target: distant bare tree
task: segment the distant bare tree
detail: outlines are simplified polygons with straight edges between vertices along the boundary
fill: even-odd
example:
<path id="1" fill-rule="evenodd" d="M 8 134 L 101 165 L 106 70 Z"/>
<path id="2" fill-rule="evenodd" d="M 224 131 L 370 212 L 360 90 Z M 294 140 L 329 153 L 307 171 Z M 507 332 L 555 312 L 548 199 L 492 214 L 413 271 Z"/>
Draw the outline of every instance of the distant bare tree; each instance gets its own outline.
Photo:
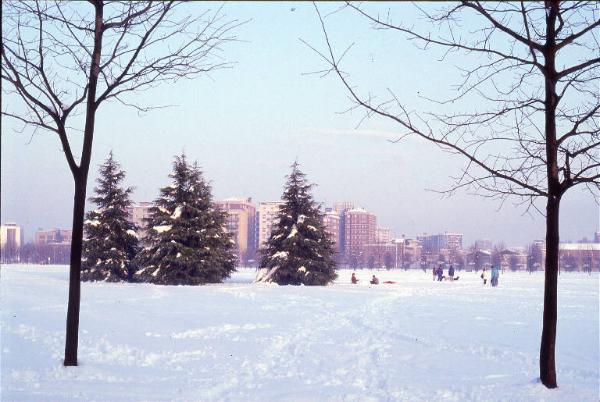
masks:
<path id="1" fill-rule="evenodd" d="M 77 365 L 77 358 L 80 292 L 80 275 L 84 211 L 88 174 L 92 152 L 96 114 L 102 104 L 108 101 L 116 101 L 144 112 L 152 107 L 135 104 L 128 96 L 166 81 L 172 82 L 182 78 L 189 78 L 230 66 L 219 54 L 222 45 L 235 39 L 232 31 L 241 23 L 226 19 L 221 10 L 185 13 L 185 3 L 170 1 L 120 1 L 108 2 L 94 0 L 86 3 L 53 1 L 5 1 L 2 6 L 2 86 L 4 93 L 10 97 L 12 103 L 4 102 L 2 114 L 24 123 L 23 129 L 46 130 L 57 134 L 74 180 L 73 232 L 70 260 L 69 298 L 66 329 L 65 366 Z M 72 136 L 80 133 L 83 140 L 80 156 L 72 148 Z M 78 131 L 71 127 L 79 125 L 84 127 Z"/>
<path id="2" fill-rule="evenodd" d="M 505 200 L 509 196 L 518 196 L 526 206 L 536 208 L 536 200 L 546 200 L 546 255 L 543 324 L 540 353 L 540 379 L 547 388 L 556 388 L 555 351 L 557 311 L 557 278 L 559 266 L 559 205 L 564 194 L 575 186 L 586 186 L 592 193 L 600 188 L 600 92 L 597 87 L 600 76 L 600 3 L 594 1 L 494 2 L 463 1 L 454 3 L 434 14 L 421 9 L 423 24 L 431 27 L 430 33 L 393 21 L 390 11 L 378 15 L 367 11 L 366 6 L 348 3 L 343 7 L 361 16 L 376 29 L 396 32 L 423 49 L 437 47 L 445 53 L 442 59 L 455 52 L 462 54 L 461 63 L 474 56 L 474 64 L 461 70 L 464 80 L 456 87 L 456 97 L 435 100 L 437 112 L 414 112 L 391 90 L 381 99 L 353 84 L 340 63 L 348 51 L 336 52 L 328 34 L 324 19 L 315 5 L 324 36 L 325 50 L 321 51 L 308 44 L 327 64 L 327 68 L 319 72 L 323 75 L 333 74 L 340 80 L 353 104 L 353 108 L 365 111 L 365 117 L 378 116 L 395 122 L 405 135 L 416 135 L 464 158 L 467 164 L 448 193 L 460 188 L 471 188 L 481 195 Z M 477 104 L 466 102 L 478 99 Z"/>

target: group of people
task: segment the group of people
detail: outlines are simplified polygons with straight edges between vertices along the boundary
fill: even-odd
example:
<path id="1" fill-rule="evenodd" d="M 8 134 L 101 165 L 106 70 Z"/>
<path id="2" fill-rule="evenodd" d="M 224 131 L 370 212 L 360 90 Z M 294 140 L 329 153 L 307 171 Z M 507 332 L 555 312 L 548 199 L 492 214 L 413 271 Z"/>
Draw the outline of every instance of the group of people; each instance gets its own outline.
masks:
<path id="1" fill-rule="evenodd" d="M 372 277 L 369 283 L 373 285 L 378 285 L 380 282 L 378 278 L 374 275 L 372 275 Z M 353 284 L 357 284 L 359 281 L 354 272 L 353 272 L 351 276 L 351 283 Z M 393 281 L 385 281 L 384 284 L 394 284 L 397 282 Z"/>
<path id="2" fill-rule="evenodd" d="M 491 269 L 491 274 L 490 283 L 492 287 L 494 287 L 498 286 L 498 283 L 500 272 L 499 268 L 496 266 L 492 266 Z M 484 267 L 481 275 L 482 276 L 480 276 L 483 281 L 483 285 L 487 285 L 487 273 L 485 268 Z"/>
<path id="3" fill-rule="evenodd" d="M 459 278 L 457 275 L 455 278 L 455 271 L 452 265 L 449 267 L 447 276 L 445 276 L 441 265 L 438 267 L 433 269 L 433 281 L 452 280 L 458 280 Z M 500 272 L 499 268 L 496 266 L 491 266 L 491 274 L 490 283 L 492 287 L 498 286 L 498 283 Z M 483 281 L 483 285 L 487 285 L 487 272 L 484 267 L 482 273 L 480 276 Z M 378 278 L 373 274 L 369 284 L 376 285 L 380 283 Z M 351 276 L 351 283 L 356 285 L 359 281 L 354 272 L 353 272 Z M 396 282 L 390 281 L 383 282 L 392 284 Z"/>
<path id="4" fill-rule="evenodd" d="M 432 274 L 433 272 L 433 280 L 436 281 L 441 281 L 445 279 L 450 280 L 457 280 L 460 278 L 454 276 L 455 272 L 454 268 L 451 264 L 448 270 L 448 274 L 446 278 L 444 275 L 442 266 L 441 265 L 438 267 L 433 269 Z"/>

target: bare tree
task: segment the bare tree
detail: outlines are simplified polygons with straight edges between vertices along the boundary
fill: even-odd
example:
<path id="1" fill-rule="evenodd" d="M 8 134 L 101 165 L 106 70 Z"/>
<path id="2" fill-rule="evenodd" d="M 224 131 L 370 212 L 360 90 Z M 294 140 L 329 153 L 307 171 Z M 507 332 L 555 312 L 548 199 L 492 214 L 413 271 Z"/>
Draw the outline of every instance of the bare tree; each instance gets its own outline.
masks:
<path id="1" fill-rule="evenodd" d="M 600 5 L 596 2 L 495 2 L 461 1 L 433 13 L 420 8 L 424 25 L 431 27 L 430 33 L 394 21 L 390 12 L 378 14 L 367 11 L 366 7 L 348 3 L 341 8 L 358 14 L 376 29 L 396 32 L 423 49 L 438 48 L 443 54 L 442 59 L 459 54 L 463 63 L 473 59 L 473 64 L 461 69 L 463 79 L 456 88 L 456 97 L 433 100 L 437 112 L 414 112 L 391 89 L 382 99 L 354 85 L 341 64 L 349 49 L 336 53 L 326 28 L 325 19 L 315 6 L 323 31 L 325 47 L 322 51 L 307 43 L 327 64 L 321 75 L 333 74 L 343 85 L 355 109 L 364 110 L 365 117 L 378 116 L 396 123 L 404 135 L 415 135 L 435 144 L 444 150 L 463 157 L 467 164 L 448 193 L 461 188 L 472 188 L 477 194 L 502 199 L 515 196 L 528 208 L 536 208 L 541 199 L 546 205 L 546 256 L 543 325 L 540 353 L 540 379 L 547 388 L 556 388 L 555 351 L 557 311 L 557 279 L 559 263 L 559 210 L 561 199 L 567 191 L 577 186 L 586 186 L 592 193 L 600 188 L 600 181 L 600 93 L 598 86 L 600 75 Z M 471 102 L 477 99 L 475 110 Z"/>
<path id="2" fill-rule="evenodd" d="M 96 115 L 101 105 L 108 101 L 116 101 L 144 112 L 152 107 L 135 104 L 128 96 L 164 82 L 193 77 L 230 66 L 220 55 L 222 44 L 236 40 L 233 32 L 240 23 L 234 20 L 227 20 L 221 10 L 188 13 L 184 8 L 197 6 L 171 1 L 148 1 L 138 2 L 122 1 L 108 2 L 95 0 L 85 3 L 76 2 L 16 1 L 2 2 L 2 89 L 12 102 L 3 106 L 2 114 L 23 123 L 23 129 L 43 130 L 57 133 L 74 181 L 73 229 L 70 262 L 69 296 L 66 327 L 65 366 L 77 365 L 81 262 L 84 210 Z M 72 140 L 74 135 L 83 137 L 80 155 L 73 148 Z"/>

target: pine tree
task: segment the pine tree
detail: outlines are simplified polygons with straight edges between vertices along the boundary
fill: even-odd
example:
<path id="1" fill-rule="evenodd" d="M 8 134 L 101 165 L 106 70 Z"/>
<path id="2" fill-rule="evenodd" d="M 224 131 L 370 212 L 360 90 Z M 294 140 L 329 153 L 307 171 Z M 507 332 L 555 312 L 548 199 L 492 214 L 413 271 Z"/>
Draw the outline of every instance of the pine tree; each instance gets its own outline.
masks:
<path id="1" fill-rule="evenodd" d="M 196 163 L 190 166 L 183 155 L 176 157 L 173 166 L 173 172 L 169 175 L 174 182 L 160 190 L 160 195 L 151 209 L 147 229 L 147 241 L 149 245 L 139 254 L 138 263 L 141 268 L 135 275 L 141 281 L 157 284 L 174 285 L 195 285 L 220 282 L 229 276 L 235 269 L 236 256 L 232 253 L 234 243 L 229 234 L 225 232 L 225 213 L 213 207 L 211 188 L 204 180 L 201 172 Z"/>
<path id="2" fill-rule="evenodd" d="M 89 198 L 98 208 L 87 213 L 84 228 L 86 235 L 84 242 L 81 275 L 81 281 L 106 281 L 113 282 L 130 280 L 134 269 L 132 262 L 138 250 L 138 240 L 135 225 L 128 220 L 127 210 L 131 205 L 130 195 L 132 188 L 121 188 L 120 184 L 125 177 L 125 173 L 114 159 L 112 150 L 108 157 L 100 167 L 97 182 L 98 186 L 94 189 L 96 196 Z"/>
<path id="3" fill-rule="evenodd" d="M 287 178 L 286 186 L 282 198 L 284 202 L 280 209 L 278 217 L 279 221 L 273 230 L 266 247 L 263 251 L 260 266 L 266 268 L 271 272 L 270 280 L 281 285 L 325 285 L 336 279 L 333 242 L 329 237 L 324 228 L 320 207 L 313 201 L 311 193 L 312 184 L 308 183 L 297 162 L 293 162 L 291 174 Z"/>

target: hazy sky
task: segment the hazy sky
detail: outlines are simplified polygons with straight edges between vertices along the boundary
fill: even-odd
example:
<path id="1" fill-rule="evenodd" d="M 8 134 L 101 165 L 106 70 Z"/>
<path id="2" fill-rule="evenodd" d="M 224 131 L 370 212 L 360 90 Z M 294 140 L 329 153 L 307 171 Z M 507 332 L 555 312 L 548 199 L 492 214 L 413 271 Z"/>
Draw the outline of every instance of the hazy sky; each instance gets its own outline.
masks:
<path id="1" fill-rule="evenodd" d="M 463 161 L 417 139 L 409 139 L 397 144 L 389 142 L 400 133 L 394 125 L 378 119 L 367 120 L 357 129 L 363 113 L 356 112 L 342 113 L 350 104 L 340 83 L 332 77 L 305 74 L 325 67 L 317 55 L 300 42 L 299 37 L 322 49 L 323 41 L 319 23 L 311 3 L 227 3 L 224 10 L 229 17 L 250 21 L 237 31 L 241 42 L 225 46 L 223 56 L 237 62 L 233 69 L 214 72 L 211 76 L 160 87 L 133 97 L 138 104 L 173 104 L 177 106 L 140 115 L 135 111 L 116 104 L 104 104 L 98 114 L 88 195 L 92 193 L 97 167 L 111 150 L 127 172 L 126 184 L 136 186 L 134 201 L 151 201 L 158 195 L 158 188 L 167 184 L 173 156 L 183 151 L 201 165 L 217 199 L 235 196 L 252 197 L 255 203 L 279 199 L 289 166 L 297 158 L 311 182 L 316 182 L 315 199 L 328 205 L 335 201 L 353 201 L 377 214 L 379 226 L 391 228 L 395 234 L 413 237 L 418 233 L 452 231 L 464 233 L 465 245 L 478 238 L 490 238 L 511 245 L 522 245 L 544 236 L 544 220 L 539 214 L 527 215 L 509 199 L 500 210 L 500 202 L 460 193 L 446 199 L 427 189 L 445 189 L 452 183 L 448 176 L 459 173 Z M 72 180 L 57 137 L 48 133 L 35 135 L 15 132 L 16 123 L 2 117 L 2 222 L 14 221 L 24 227 L 26 238 L 31 238 L 37 228 L 70 227 L 72 210 Z M 334 42 L 341 47 L 356 42 L 344 63 L 355 81 L 367 87 L 384 88 L 390 84 L 413 109 L 420 110 L 424 103 L 417 93 L 433 96 L 448 94 L 458 75 L 452 63 L 438 61 L 434 54 L 418 50 L 399 35 L 386 35 L 375 41 L 367 23 L 349 13 L 339 13 L 326 18 Z M 598 226 L 598 209 L 591 194 L 576 189 L 567 194 L 562 203 L 561 239 L 565 241 L 591 237 Z M 409 4 L 399 6 L 403 19 L 419 24 Z M 338 8 L 335 3 L 320 4 L 323 14 Z M 196 3 L 194 7 L 213 7 L 217 5 Z"/>

